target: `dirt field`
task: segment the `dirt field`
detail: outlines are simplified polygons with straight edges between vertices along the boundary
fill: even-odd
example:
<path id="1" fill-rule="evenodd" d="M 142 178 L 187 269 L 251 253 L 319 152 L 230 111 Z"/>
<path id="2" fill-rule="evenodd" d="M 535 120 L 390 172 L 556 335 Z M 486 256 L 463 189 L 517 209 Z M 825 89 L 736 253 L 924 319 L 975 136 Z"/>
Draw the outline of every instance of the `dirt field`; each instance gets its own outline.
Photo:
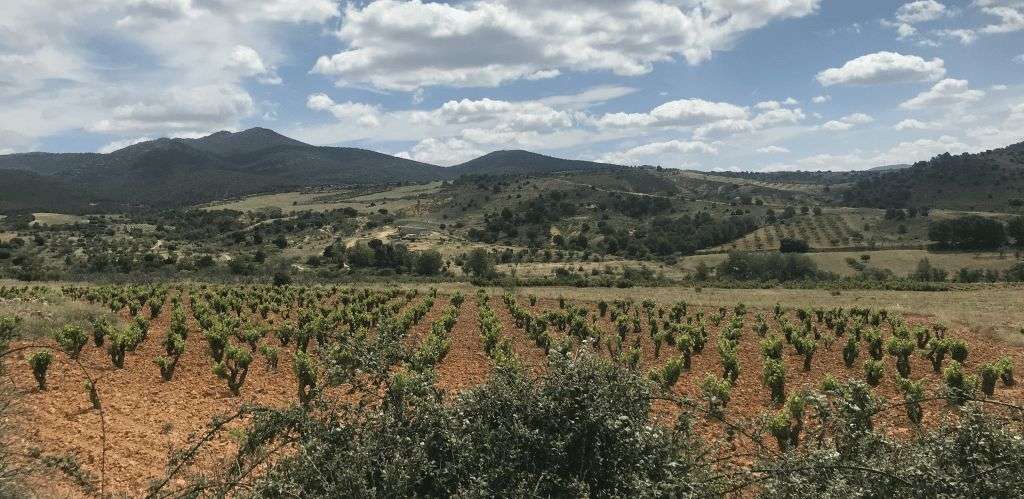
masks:
<path id="1" fill-rule="evenodd" d="M 168 326 L 171 306 L 165 306 L 161 315 L 152 322 L 149 338 L 127 357 L 125 369 L 113 370 L 105 351 L 88 343 L 78 365 L 56 355 L 48 375 L 48 390 L 39 392 L 25 360 L 32 349 L 24 350 L 4 362 L 19 395 L 13 420 L 19 430 L 9 444 L 25 454 L 54 458 L 65 457 L 76 463 L 88 483 L 98 490 L 102 474 L 107 494 L 138 496 L 152 479 L 162 475 L 172 450 L 182 448 L 189 436 L 202 431 L 214 416 L 233 413 L 243 402 L 282 407 L 295 403 L 296 380 L 290 361 L 291 347 L 282 347 L 279 368 L 270 371 L 263 358 L 257 355 L 240 397 L 232 397 L 224 382 L 213 374 L 202 331 L 192 320 L 186 350 L 173 380 L 164 384 L 152 359 L 161 353 Z M 754 418 L 772 407 L 767 390 L 761 385 L 760 337 L 751 329 L 755 312 L 771 316 L 770 309 L 776 302 L 788 307 L 881 307 L 903 315 L 910 324 L 947 323 L 952 337 L 966 339 L 971 349 L 965 368 L 975 374 L 981 364 L 1009 354 L 1017 366 L 1024 364 L 1024 349 L 1016 337 L 1009 337 L 1009 328 L 1024 326 L 1019 290 L 1000 289 L 939 293 L 851 291 L 834 296 L 825 291 L 769 290 L 616 289 L 526 288 L 517 290 L 518 302 L 526 307 L 528 294 L 540 297 L 537 304 L 528 308 L 535 314 L 560 310 L 558 297 L 569 297 L 566 304 L 585 307 L 597 318 L 597 301 L 652 299 L 666 309 L 675 301 L 686 300 L 692 313 L 702 312 L 708 318 L 721 306 L 731 307 L 740 301 L 750 306 L 738 352 L 742 371 L 728 407 L 735 417 Z M 438 315 L 449 305 L 448 293 L 458 290 L 467 295 L 450 336 L 451 349 L 436 369 L 438 386 L 452 395 L 482 382 L 494 366 L 484 352 L 478 320 L 479 305 L 469 285 L 444 286 L 430 310 L 409 332 L 404 341 L 411 347 L 421 341 Z M 853 368 L 841 363 L 842 338 L 829 347 L 820 347 L 809 372 L 802 372 L 802 359 L 786 346 L 787 390 L 817 386 L 826 373 L 845 378 L 863 379 L 864 348 Z M 520 363 L 535 376 L 543 374 L 545 355 L 515 323 L 501 298 L 502 290 L 492 288 L 490 302 Z M 728 319 L 719 326 L 710 326 L 705 352 L 693 355 L 693 364 L 674 389 L 677 394 L 699 399 L 698 381 L 707 373 L 722 374 L 715 344 Z M 657 356 L 645 321 L 641 332 L 630 332 L 624 344 L 641 348 L 640 370 L 656 369 L 680 353 L 665 344 Z M 42 496 L 80 496 L 83 490 L 67 474 L 42 469 L 33 482 Z M 926 379 L 933 388 L 941 383 L 926 359 L 916 353 L 912 360 L 912 377 Z M 103 414 L 92 409 L 83 386 L 84 372 L 97 379 L 103 404 Z M 886 375 L 876 392 L 887 399 L 897 396 L 892 357 L 885 355 Z M 204 458 L 212 466 L 236 444 L 230 437 L 219 439 Z M 997 399 L 1024 402 L 1024 387 L 998 388 Z M 662 403 L 654 408 L 660 418 L 671 419 L 675 409 Z M 616 329 L 608 316 L 597 319 L 597 327 L 609 334 Z M 928 408 L 928 418 L 936 418 L 942 408 Z M 595 350 L 606 357 L 610 356 L 604 344 Z M 713 434 L 721 429 L 711 424 L 703 429 Z M 51 344 L 47 339 L 18 344 Z M 566 334 L 549 328 L 555 338 Z M 904 425 L 893 416 L 894 429 Z"/>

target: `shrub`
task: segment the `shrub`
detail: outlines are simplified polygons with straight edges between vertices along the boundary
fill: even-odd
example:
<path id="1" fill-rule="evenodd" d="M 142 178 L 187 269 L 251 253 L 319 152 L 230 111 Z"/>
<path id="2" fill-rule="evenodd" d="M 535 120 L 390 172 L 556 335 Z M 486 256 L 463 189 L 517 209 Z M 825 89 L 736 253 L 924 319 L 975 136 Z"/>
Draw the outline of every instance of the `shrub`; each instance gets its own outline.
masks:
<path id="1" fill-rule="evenodd" d="M 1010 357 L 1006 356 L 997 361 L 1000 371 L 1000 376 L 1004 386 L 1009 387 L 1014 385 L 1015 383 L 1013 375 L 1013 362 Z"/>
<path id="2" fill-rule="evenodd" d="M 847 368 L 852 367 L 859 354 L 859 342 L 856 337 L 851 335 L 848 338 L 842 352 L 843 360 Z"/>
<path id="3" fill-rule="evenodd" d="M 279 357 L 279 349 L 264 343 L 260 345 L 258 351 L 266 360 L 268 369 L 275 372 L 277 369 Z"/>
<path id="4" fill-rule="evenodd" d="M 957 361 L 953 361 L 947 368 L 943 370 L 943 378 L 946 384 L 947 396 L 950 403 L 956 405 L 962 405 L 968 400 L 972 398 L 977 386 L 977 379 L 965 373 L 961 364 Z"/>
<path id="5" fill-rule="evenodd" d="M 740 373 L 740 366 L 738 357 L 737 344 L 723 338 L 718 342 L 718 351 L 723 368 L 724 376 L 731 383 L 735 383 Z"/>
<path id="6" fill-rule="evenodd" d="M 677 358 L 668 360 L 662 368 L 652 370 L 649 377 L 663 390 L 668 391 L 676 384 L 683 370 L 683 363 L 681 359 Z"/>
<path id="7" fill-rule="evenodd" d="M 317 385 L 317 367 L 313 358 L 308 354 L 302 351 L 298 351 L 294 353 L 293 368 L 298 381 L 298 399 L 303 407 L 307 407 L 316 393 Z"/>
<path id="8" fill-rule="evenodd" d="M 88 338 L 82 328 L 75 325 L 67 324 L 54 334 L 55 338 L 58 344 L 65 353 L 72 359 L 78 359 L 82 350 L 88 341 Z"/>
<path id="9" fill-rule="evenodd" d="M 937 373 L 941 372 L 942 364 L 946 354 L 949 349 L 949 344 L 947 339 L 933 338 L 928 345 L 928 351 L 926 355 L 932 365 L 933 371 Z"/>
<path id="10" fill-rule="evenodd" d="M 48 369 L 52 361 L 53 357 L 52 353 L 47 350 L 40 350 L 35 352 L 29 357 L 28 362 L 40 391 L 46 391 L 46 378 Z"/>
<path id="11" fill-rule="evenodd" d="M 883 343 L 880 331 L 877 329 L 869 329 L 865 334 L 864 338 L 868 346 L 869 355 L 875 360 L 881 360 L 883 357 Z"/>
<path id="12" fill-rule="evenodd" d="M 868 359 L 864 364 L 865 374 L 865 378 L 868 384 L 872 386 L 877 386 L 880 382 L 884 373 L 884 362 L 873 359 Z"/>
<path id="13" fill-rule="evenodd" d="M 782 340 L 777 336 L 773 335 L 768 337 L 761 342 L 762 355 L 767 359 L 782 360 L 783 346 Z"/>
<path id="14" fill-rule="evenodd" d="M 228 343 L 225 349 L 222 360 L 214 365 L 213 372 L 219 377 L 227 381 L 230 392 L 235 396 L 240 396 L 240 390 L 246 379 L 252 359 L 252 354 L 250 350 Z"/>
<path id="15" fill-rule="evenodd" d="M 95 347 L 103 347 L 106 337 L 110 332 L 111 326 L 104 317 L 97 317 L 92 320 L 91 323 L 93 334 L 93 342 Z"/>
<path id="16" fill-rule="evenodd" d="M 730 395 L 732 384 L 728 379 L 720 378 L 710 373 L 700 382 L 700 389 L 703 397 L 706 401 L 708 406 L 708 412 L 712 417 L 720 419 L 724 417 L 724 410 L 730 400 Z"/>
<path id="17" fill-rule="evenodd" d="M 997 362 L 982 364 L 981 371 L 981 388 L 983 393 L 988 396 L 993 396 L 996 384 L 1000 377 L 1001 369 Z"/>
<path id="18" fill-rule="evenodd" d="M 780 240 L 779 252 L 784 253 L 805 253 L 811 250 L 806 241 L 798 239 L 784 238 Z"/>
<path id="19" fill-rule="evenodd" d="M 805 336 L 801 336 L 796 339 L 795 344 L 799 353 L 803 356 L 803 370 L 808 373 L 811 369 L 813 357 L 817 349 L 817 343 L 813 337 Z"/>
<path id="20" fill-rule="evenodd" d="M 114 367 L 120 369 L 124 367 L 124 361 L 126 353 L 136 343 L 137 331 L 133 326 L 128 328 L 117 328 L 113 330 L 109 336 L 107 343 L 107 349 Z"/>
<path id="21" fill-rule="evenodd" d="M 887 349 L 888 353 L 896 358 L 896 365 L 899 376 L 906 378 L 910 376 L 911 367 L 909 359 L 915 348 L 914 342 L 908 339 L 903 339 L 893 336 L 887 344 Z"/>
<path id="22" fill-rule="evenodd" d="M 950 339 L 948 345 L 949 353 L 953 360 L 962 363 L 965 361 L 968 355 L 968 347 L 965 341 L 958 339 Z"/>
<path id="23" fill-rule="evenodd" d="M 205 332 L 205 337 L 207 341 L 209 352 L 214 362 L 220 362 L 224 356 L 226 347 L 228 346 L 230 334 L 227 325 L 221 321 L 217 321 L 212 328 Z"/>
<path id="24" fill-rule="evenodd" d="M 807 256 L 799 254 L 759 253 L 748 253 L 732 252 L 717 268 L 717 276 L 746 281 L 790 281 L 814 278 L 819 274 L 817 264 Z"/>
<path id="25" fill-rule="evenodd" d="M 784 362 L 778 359 L 768 357 L 764 359 L 763 373 L 762 377 L 764 385 L 770 388 L 772 400 L 777 404 L 783 403 L 785 399 L 785 380 L 786 370 Z"/>
<path id="26" fill-rule="evenodd" d="M 898 386 L 904 395 L 904 401 L 908 418 L 913 424 L 918 425 L 923 421 L 923 409 L 920 402 L 924 399 L 924 380 L 913 381 L 907 378 L 899 377 L 897 381 Z"/>

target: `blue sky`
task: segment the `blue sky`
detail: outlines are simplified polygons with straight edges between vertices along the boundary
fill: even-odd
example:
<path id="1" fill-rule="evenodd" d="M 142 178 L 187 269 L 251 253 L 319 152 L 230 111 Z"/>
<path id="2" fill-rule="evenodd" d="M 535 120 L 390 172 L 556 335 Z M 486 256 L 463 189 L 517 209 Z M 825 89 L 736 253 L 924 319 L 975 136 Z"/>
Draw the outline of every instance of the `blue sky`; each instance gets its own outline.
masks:
<path id="1" fill-rule="evenodd" d="M 8 0 L 0 5 L 0 152 L 46 151 L 110 151 L 141 140 L 164 136 L 196 137 L 218 130 L 264 126 L 313 144 L 363 147 L 446 166 L 498 149 L 526 149 L 559 156 L 622 163 L 713 170 L 859 169 L 926 159 L 938 153 L 984 150 L 1024 141 L 1024 0 L 904 1 L 864 0 L 478 0 L 464 2 L 290 0 Z"/>

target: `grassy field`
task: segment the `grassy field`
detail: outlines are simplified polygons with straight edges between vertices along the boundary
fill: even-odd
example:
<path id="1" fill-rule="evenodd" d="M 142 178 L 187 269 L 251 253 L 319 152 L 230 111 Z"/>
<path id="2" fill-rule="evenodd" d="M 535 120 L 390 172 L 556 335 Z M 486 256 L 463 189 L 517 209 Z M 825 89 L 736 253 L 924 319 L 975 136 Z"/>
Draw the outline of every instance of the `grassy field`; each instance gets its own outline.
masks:
<path id="1" fill-rule="evenodd" d="M 440 181 L 431 183 L 403 186 L 377 192 L 356 191 L 345 189 L 310 192 L 292 192 L 252 196 L 237 200 L 207 205 L 203 209 L 212 210 L 222 210 L 253 211 L 276 208 L 287 214 L 299 211 L 326 211 L 345 208 L 352 208 L 358 211 L 374 211 L 385 209 L 392 212 L 415 207 L 417 198 L 436 193 L 440 187 Z"/>
<path id="2" fill-rule="evenodd" d="M 87 222 L 88 218 L 81 216 L 56 213 L 33 213 L 34 219 L 33 223 L 44 225 L 67 225 Z"/>

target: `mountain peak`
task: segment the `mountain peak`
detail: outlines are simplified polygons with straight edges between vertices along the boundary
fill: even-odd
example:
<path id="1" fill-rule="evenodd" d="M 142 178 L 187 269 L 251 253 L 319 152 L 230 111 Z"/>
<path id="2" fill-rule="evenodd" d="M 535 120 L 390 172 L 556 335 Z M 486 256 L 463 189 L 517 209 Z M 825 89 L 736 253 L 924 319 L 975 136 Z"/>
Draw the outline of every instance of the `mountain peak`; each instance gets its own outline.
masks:
<path id="1" fill-rule="evenodd" d="M 214 154 L 227 155 L 251 153 L 275 147 L 287 146 L 302 147 L 308 147 L 308 144 L 287 137 L 267 128 L 255 127 L 243 131 L 237 132 L 220 131 L 199 139 L 186 139 L 185 142 L 194 147 Z"/>

